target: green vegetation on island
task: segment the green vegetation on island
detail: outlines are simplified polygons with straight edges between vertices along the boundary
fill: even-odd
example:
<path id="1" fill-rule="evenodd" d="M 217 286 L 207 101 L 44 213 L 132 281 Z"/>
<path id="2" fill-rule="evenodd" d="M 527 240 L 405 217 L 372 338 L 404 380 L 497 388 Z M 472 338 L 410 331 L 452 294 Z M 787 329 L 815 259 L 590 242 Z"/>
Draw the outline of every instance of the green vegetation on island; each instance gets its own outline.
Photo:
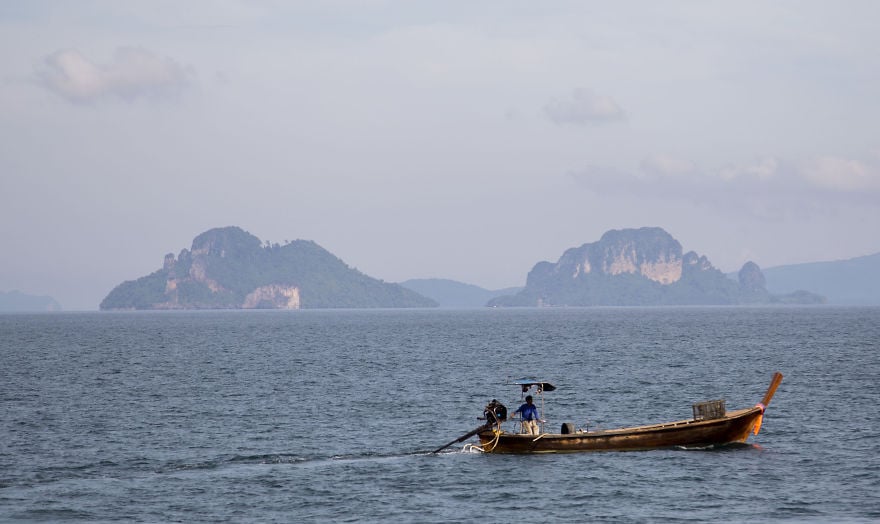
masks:
<path id="1" fill-rule="evenodd" d="M 488 305 L 498 307 L 523 306 L 632 306 L 655 305 L 719 305 L 793 303 L 804 304 L 824 303 L 824 298 L 806 291 L 799 291 L 783 296 L 772 295 L 767 291 L 764 277 L 759 267 L 750 261 L 740 270 L 737 281 L 728 278 L 704 257 L 692 252 L 683 253 L 681 244 L 660 227 L 608 231 L 597 242 L 566 250 L 556 263 L 538 262 L 528 275 L 526 287 L 516 295 L 499 297 L 489 301 Z"/>
<path id="2" fill-rule="evenodd" d="M 183 249 L 177 257 L 167 254 L 162 269 L 133 281 L 127 281 L 114 288 L 100 304 L 101 310 L 136 309 L 244 309 L 369 308 L 436 307 L 436 302 L 399 285 L 380 281 L 351 268 L 342 261 L 312 241 L 298 240 L 281 245 L 267 243 L 237 227 L 224 227 L 210 230 L 196 237 L 190 250 Z"/>

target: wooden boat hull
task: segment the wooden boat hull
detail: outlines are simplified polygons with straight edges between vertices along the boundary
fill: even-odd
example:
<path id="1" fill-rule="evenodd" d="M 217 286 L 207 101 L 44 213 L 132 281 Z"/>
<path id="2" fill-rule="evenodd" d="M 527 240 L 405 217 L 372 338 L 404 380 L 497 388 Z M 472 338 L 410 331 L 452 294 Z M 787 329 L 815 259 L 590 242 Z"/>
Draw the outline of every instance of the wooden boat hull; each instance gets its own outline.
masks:
<path id="1" fill-rule="evenodd" d="M 680 447 L 700 447 L 745 442 L 759 425 L 763 415 L 763 406 L 727 412 L 723 418 L 708 420 L 686 420 L 654 425 L 566 434 L 542 434 L 538 436 L 494 431 L 493 429 L 484 429 L 478 433 L 483 451 L 494 453 L 553 453 L 603 451 L 630 451 Z"/>

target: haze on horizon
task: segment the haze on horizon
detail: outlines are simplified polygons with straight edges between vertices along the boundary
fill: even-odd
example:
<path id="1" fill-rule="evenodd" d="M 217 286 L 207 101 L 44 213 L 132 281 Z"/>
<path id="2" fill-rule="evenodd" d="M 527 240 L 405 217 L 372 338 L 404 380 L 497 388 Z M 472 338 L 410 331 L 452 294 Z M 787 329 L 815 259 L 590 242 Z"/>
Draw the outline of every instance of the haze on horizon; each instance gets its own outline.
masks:
<path id="1" fill-rule="evenodd" d="M 413 278 L 449 278 L 492 289 L 521 285 L 536 261 L 556 261 L 565 249 L 597 240 L 608 229 L 657 225 L 725 271 L 734 271 L 750 259 L 763 267 L 848 258 L 880 252 L 880 103 L 880 34 L 875 30 L 880 8 L 876 2 L 735 2 L 470 2 L 373 0 L 312 2 L 236 1 L 52 1 L 0 2 L 0 288 L 55 297 L 66 310 L 93 309 L 115 285 L 159 270 L 164 256 L 190 247 L 193 237 L 213 227 L 236 225 L 267 241 L 311 239 L 363 273 L 394 283 Z"/>

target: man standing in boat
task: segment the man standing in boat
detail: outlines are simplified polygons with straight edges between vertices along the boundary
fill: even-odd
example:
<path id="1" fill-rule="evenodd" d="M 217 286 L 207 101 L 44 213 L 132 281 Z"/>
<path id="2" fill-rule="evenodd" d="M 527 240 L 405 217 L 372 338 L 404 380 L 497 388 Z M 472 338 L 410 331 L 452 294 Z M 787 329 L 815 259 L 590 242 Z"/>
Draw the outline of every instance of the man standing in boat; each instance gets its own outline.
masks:
<path id="1" fill-rule="evenodd" d="M 543 422 L 545 421 L 539 419 L 537 407 L 533 403 L 533 399 L 531 395 L 529 395 L 524 398 L 526 402 L 519 407 L 512 415 L 520 414 L 522 421 L 522 432 L 526 434 L 539 435 L 538 421 Z"/>

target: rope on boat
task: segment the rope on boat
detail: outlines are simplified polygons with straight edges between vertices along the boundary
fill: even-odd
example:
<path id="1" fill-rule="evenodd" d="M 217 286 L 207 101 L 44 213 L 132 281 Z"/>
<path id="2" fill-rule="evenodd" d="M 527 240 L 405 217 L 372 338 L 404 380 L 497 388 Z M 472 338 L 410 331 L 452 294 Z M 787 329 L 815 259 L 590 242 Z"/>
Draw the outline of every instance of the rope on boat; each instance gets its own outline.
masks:
<path id="1" fill-rule="evenodd" d="M 490 444 L 486 444 L 482 446 L 482 450 L 486 452 L 490 452 L 494 450 L 500 440 L 500 436 L 502 432 L 499 424 L 499 427 L 493 430 L 495 437 L 491 443 L 491 447 L 487 449 L 485 448 Z"/>

